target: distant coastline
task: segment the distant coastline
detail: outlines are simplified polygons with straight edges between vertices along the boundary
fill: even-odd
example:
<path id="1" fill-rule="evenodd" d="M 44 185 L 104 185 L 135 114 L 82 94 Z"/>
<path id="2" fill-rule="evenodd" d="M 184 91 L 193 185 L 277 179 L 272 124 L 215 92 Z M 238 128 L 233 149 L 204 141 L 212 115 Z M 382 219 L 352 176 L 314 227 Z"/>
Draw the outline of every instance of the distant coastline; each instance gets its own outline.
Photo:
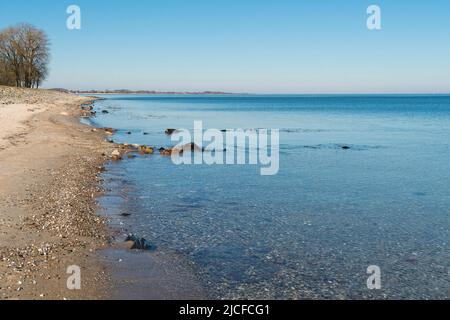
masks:
<path id="1" fill-rule="evenodd" d="M 111 90 L 72 90 L 62 89 L 56 88 L 55 90 L 63 92 L 78 94 L 143 94 L 166 95 L 234 95 L 235 93 L 224 92 L 218 91 L 213 91 L 191 92 L 165 91 L 145 90 L 129 90 L 125 89 Z"/>
<path id="2" fill-rule="evenodd" d="M 127 95 L 228 95 L 232 96 L 237 95 L 259 95 L 300 96 L 402 96 L 449 96 L 450 92 L 420 92 L 416 93 L 404 92 L 365 92 L 357 93 L 358 92 L 327 93 L 271 93 L 273 92 L 265 93 L 231 92 L 215 91 L 170 91 L 142 90 L 130 90 L 126 89 L 108 90 L 73 90 L 62 88 L 49 88 L 48 90 L 61 92 L 64 93 L 80 94 L 93 95 L 99 94 L 104 95 L 112 95 L 116 94 Z"/>

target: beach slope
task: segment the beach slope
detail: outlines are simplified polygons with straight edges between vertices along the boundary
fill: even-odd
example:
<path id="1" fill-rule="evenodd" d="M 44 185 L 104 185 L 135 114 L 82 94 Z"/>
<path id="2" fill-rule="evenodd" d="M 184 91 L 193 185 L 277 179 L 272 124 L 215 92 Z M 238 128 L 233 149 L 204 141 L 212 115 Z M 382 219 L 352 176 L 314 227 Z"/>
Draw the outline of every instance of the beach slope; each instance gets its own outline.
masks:
<path id="1" fill-rule="evenodd" d="M 87 103 L 92 99 L 55 91 L 9 88 L 0 86 L 0 299 L 100 299 L 108 297 L 108 278 L 104 267 L 95 259 L 95 251 L 108 243 L 107 221 L 95 215 L 96 207 L 95 198 L 100 192 L 98 175 L 114 146 L 105 141 L 104 133 L 79 123 L 80 104 Z M 69 290 L 67 282 L 71 265 L 79 267 L 81 272 L 81 290 Z"/>

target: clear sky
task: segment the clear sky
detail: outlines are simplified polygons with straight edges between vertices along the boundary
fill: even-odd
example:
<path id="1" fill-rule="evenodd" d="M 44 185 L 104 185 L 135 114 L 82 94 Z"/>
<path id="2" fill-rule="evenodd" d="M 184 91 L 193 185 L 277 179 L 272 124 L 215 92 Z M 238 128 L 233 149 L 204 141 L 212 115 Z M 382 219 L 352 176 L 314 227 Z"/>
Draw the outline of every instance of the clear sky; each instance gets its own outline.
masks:
<path id="1" fill-rule="evenodd" d="M 0 28 L 21 22 L 29 22 L 46 31 L 52 43 L 52 59 L 46 87 L 62 87 L 74 89 L 115 89 L 120 88 L 189 91 L 215 90 L 237 92 L 280 93 L 333 93 L 450 92 L 450 0 L 341 0 L 71 0 L 8 1 L 0 0 Z M 382 8 L 382 31 L 369 31 L 366 26 L 366 8 L 373 3 Z M 82 16 L 82 30 L 68 30 L 66 26 L 66 8 L 72 4 L 80 5 Z"/>

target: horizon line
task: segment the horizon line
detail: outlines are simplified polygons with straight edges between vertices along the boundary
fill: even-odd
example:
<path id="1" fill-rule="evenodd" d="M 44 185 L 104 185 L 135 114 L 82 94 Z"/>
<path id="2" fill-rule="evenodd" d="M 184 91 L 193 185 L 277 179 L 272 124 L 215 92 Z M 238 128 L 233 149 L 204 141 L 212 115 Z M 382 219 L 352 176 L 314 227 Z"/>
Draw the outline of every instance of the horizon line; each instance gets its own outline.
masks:
<path id="1" fill-rule="evenodd" d="M 436 92 L 424 91 L 420 92 L 404 92 L 400 91 L 396 92 L 350 92 L 352 91 L 346 92 L 233 92 L 218 90 L 194 90 L 196 91 L 188 90 L 164 90 L 142 89 L 71 89 L 52 87 L 43 87 L 43 89 L 53 90 L 58 89 L 62 89 L 74 92 L 87 92 L 91 91 L 104 92 L 111 92 L 113 95 L 115 91 L 128 91 L 128 94 L 139 94 L 140 91 L 143 94 L 183 94 L 187 95 L 207 93 L 211 95 L 261 95 L 450 95 L 450 91 Z M 127 92 L 123 92 L 123 94 L 127 94 Z"/>

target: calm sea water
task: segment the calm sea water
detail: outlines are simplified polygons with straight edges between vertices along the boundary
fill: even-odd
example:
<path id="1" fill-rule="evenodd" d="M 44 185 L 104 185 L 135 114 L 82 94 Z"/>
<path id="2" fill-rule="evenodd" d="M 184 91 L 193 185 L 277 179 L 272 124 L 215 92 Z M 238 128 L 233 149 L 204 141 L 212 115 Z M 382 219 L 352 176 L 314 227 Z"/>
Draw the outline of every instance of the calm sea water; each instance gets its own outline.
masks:
<path id="1" fill-rule="evenodd" d="M 250 96 L 109 96 L 95 104 L 96 110 L 109 110 L 108 114 L 99 113 L 93 120 L 97 126 L 118 128 L 114 141 L 169 147 L 173 144 L 164 133 L 165 128 L 192 128 L 195 120 L 202 120 L 206 128 L 269 128 L 280 129 L 280 170 L 277 176 L 260 176 L 258 166 L 176 166 L 168 159 L 158 155 L 144 156 L 110 165 L 104 181 L 111 190 L 101 201 L 104 206 L 114 208 L 108 211 L 114 224 L 120 227 L 124 235 L 129 232 L 144 236 L 158 246 L 158 250 L 175 253 L 193 265 L 199 280 L 212 297 L 263 299 L 336 298 L 450 298 L 450 96 Z M 382 290 L 367 289 L 367 267 L 374 264 L 381 268 Z M 133 213 L 128 219 L 117 215 L 118 211 Z M 349 145 L 351 150 L 342 150 L 341 144 Z"/>

